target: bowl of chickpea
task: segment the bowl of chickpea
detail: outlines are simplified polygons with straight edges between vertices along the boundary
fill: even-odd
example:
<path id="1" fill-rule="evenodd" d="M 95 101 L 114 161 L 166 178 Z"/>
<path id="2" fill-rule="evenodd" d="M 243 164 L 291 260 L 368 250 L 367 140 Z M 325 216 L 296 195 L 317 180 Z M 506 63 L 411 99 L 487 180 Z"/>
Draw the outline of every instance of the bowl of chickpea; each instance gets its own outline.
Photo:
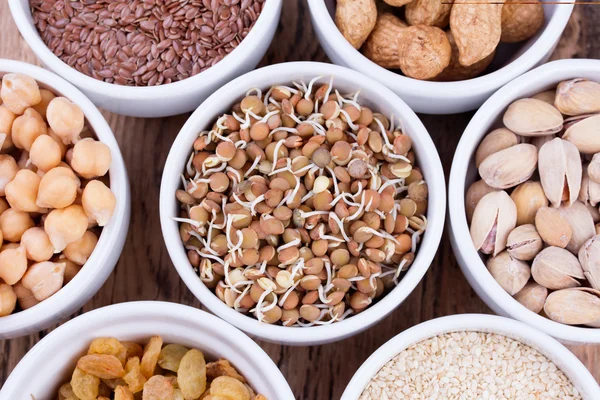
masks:
<path id="1" fill-rule="evenodd" d="M 80 91 L 63 79 L 41 68 L 19 62 L 0 59 L 0 339 L 16 337 L 39 331 L 65 319 L 91 298 L 110 275 L 122 251 L 128 228 L 130 209 L 128 177 L 118 145 L 110 128 L 97 108 Z"/>

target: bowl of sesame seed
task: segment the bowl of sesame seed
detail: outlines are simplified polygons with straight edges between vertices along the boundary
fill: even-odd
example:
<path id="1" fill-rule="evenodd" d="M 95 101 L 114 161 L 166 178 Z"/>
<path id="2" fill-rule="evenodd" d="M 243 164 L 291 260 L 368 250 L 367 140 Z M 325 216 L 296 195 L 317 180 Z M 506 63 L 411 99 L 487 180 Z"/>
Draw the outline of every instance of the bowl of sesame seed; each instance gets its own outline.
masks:
<path id="1" fill-rule="evenodd" d="M 170 151 L 163 174 L 160 198 L 161 226 L 169 254 L 182 279 L 201 302 L 220 317 L 252 335 L 269 341 L 297 345 L 328 343 L 356 334 L 380 321 L 402 303 L 421 280 L 436 253 L 440 241 L 445 214 L 445 181 L 439 156 L 423 124 L 403 101 L 383 86 L 361 74 L 342 67 L 322 63 L 302 62 L 273 65 L 248 73 L 220 89 L 202 104 L 182 128 Z"/>
<path id="2" fill-rule="evenodd" d="M 44 65 L 79 88 L 99 107 L 121 114 L 140 117 L 162 117 L 191 111 L 219 87 L 256 66 L 265 53 L 273 38 L 281 12 L 282 0 L 193 0 L 189 1 L 169 0 L 66 1 L 62 0 L 10 0 L 9 5 L 14 20 L 22 36 Z"/>
<path id="3" fill-rule="evenodd" d="M 464 314 L 439 318 L 419 324 L 399 334 L 386 343 L 368 358 L 354 375 L 342 396 L 341 400 L 408 399 L 540 399 L 600 399 L 600 387 L 585 366 L 564 346 L 548 335 L 520 322 L 502 317 L 479 314 Z"/>

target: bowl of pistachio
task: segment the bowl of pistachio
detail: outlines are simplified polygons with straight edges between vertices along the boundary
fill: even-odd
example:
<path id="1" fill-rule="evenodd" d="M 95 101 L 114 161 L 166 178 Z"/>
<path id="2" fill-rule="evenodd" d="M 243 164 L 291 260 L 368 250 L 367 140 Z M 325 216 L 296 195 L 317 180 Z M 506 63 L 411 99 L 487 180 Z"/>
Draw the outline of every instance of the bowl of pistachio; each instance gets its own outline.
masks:
<path id="1" fill-rule="evenodd" d="M 561 60 L 542 66 L 508 84 L 488 100 L 476 114 L 464 133 L 455 154 L 449 184 L 449 203 L 452 244 L 466 278 L 482 299 L 496 312 L 523 321 L 567 343 L 600 343 L 600 256 L 600 214 L 597 207 L 600 202 L 600 139 L 596 127 L 600 118 L 600 63 L 595 60 Z"/>

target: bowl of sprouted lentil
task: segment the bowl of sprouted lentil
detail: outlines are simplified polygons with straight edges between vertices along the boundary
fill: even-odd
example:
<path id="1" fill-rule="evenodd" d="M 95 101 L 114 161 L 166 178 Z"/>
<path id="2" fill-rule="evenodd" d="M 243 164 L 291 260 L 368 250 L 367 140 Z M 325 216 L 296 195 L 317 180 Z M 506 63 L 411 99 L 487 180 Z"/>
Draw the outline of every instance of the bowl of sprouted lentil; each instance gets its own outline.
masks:
<path id="1" fill-rule="evenodd" d="M 342 395 L 342 400 L 407 399 L 509 399 L 513 400 L 538 399 L 588 400 L 600 398 L 600 387 L 586 368 L 568 349 L 551 337 L 523 323 L 502 317 L 479 314 L 465 314 L 439 318 L 416 325 L 391 339 L 371 355 L 356 372 Z"/>
<path id="2" fill-rule="evenodd" d="M 233 400 L 294 400 L 291 389 L 275 364 L 259 346 L 239 330 L 214 316 L 191 307 L 164 302 L 130 302 L 101 308 L 84 314 L 66 323 L 46 336 L 28 352 L 11 373 L 0 392 L 0 398 L 21 399 L 65 399 L 94 400 L 98 398 L 167 400 L 209 398 Z"/>
<path id="3" fill-rule="evenodd" d="M 598 259 L 588 246 L 596 232 L 594 225 L 600 222 L 598 207 L 585 198 L 588 164 L 593 156 L 593 152 L 582 151 L 570 142 L 570 126 L 579 127 L 572 122 L 583 118 L 576 110 L 570 111 L 564 109 L 563 102 L 578 93 L 587 94 L 586 90 L 580 91 L 579 82 L 597 87 L 600 80 L 600 62 L 596 60 L 560 60 L 540 66 L 502 88 L 482 106 L 464 132 L 457 149 L 451 170 L 449 190 L 449 207 L 451 242 L 459 264 L 466 278 L 483 301 L 498 314 L 511 317 L 531 325 L 567 344 L 600 343 L 600 329 L 585 317 L 599 311 L 593 278 Z M 520 225 L 516 229 L 529 225 L 539 239 L 540 251 L 534 251 L 531 264 L 510 256 L 511 265 L 517 267 L 506 272 L 525 272 L 512 275 L 517 283 L 524 276 L 531 279 L 524 291 L 516 284 L 512 294 L 508 285 L 511 279 L 500 281 L 501 270 L 478 250 L 471 237 L 472 218 L 477 203 L 472 201 L 483 198 L 483 193 L 489 190 L 502 194 L 509 193 L 490 187 L 480 178 L 476 162 L 477 152 L 481 156 L 484 137 L 498 128 L 499 133 L 505 132 L 517 139 L 521 148 L 537 144 L 533 152 L 535 173 L 529 182 L 527 177 L 519 189 L 529 187 L 535 190 L 511 190 L 507 203 L 516 209 L 518 220 L 513 222 Z M 547 109 L 555 114 L 559 124 L 550 135 L 527 137 L 511 124 L 515 132 L 505 128 L 504 121 L 510 123 L 508 109 L 519 110 L 518 105 L 528 103 L 539 104 L 541 92 L 546 95 Z M 544 141 L 551 140 L 572 148 L 569 160 L 574 158 L 581 167 L 578 178 L 570 177 L 571 187 L 577 184 L 578 190 L 571 196 L 552 198 L 551 185 L 563 178 L 558 172 L 555 179 L 547 180 L 545 170 L 560 171 L 561 162 L 552 162 L 544 167 Z M 544 229 L 544 217 L 538 210 L 559 212 L 558 219 L 563 215 L 569 233 L 567 245 L 551 242 L 545 231 L 564 235 L 560 223 L 550 230 Z M 565 257 L 572 260 L 576 272 L 568 287 L 554 283 L 553 279 L 564 277 Z M 548 266 L 559 262 L 558 274 L 545 278 L 549 268 L 539 268 L 547 254 L 554 254 Z M 522 225 L 523 204 L 531 204 L 534 220 Z M 510 243 L 503 230 L 510 229 L 510 224 L 498 231 L 498 247 Z M 598 95 L 573 102 L 574 107 L 586 106 L 587 101 L 596 101 Z M 514 162 L 525 162 L 527 157 L 516 157 Z M 547 220 L 554 224 L 557 220 L 556 213 Z M 496 251 L 501 260 L 508 251 Z M 589 135 L 592 144 L 598 141 L 596 135 Z M 576 116 L 563 115 L 556 107 Z M 581 210 L 572 217 L 567 212 Z M 573 294 L 564 301 L 563 294 Z M 582 292 L 583 302 L 576 296 Z M 479 166 L 484 167 L 485 157 Z M 585 273 L 577 274 L 585 267 Z"/>
<path id="4" fill-rule="evenodd" d="M 177 269 L 189 288 L 213 312 L 247 332 L 267 340 L 296 344 L 329 342 L 347 337 L 369 327 L 397 307 L 411 292 L 427 270 L 439 243 L 444 217 L 444 180 L 439 157 L 427 132 L 414 113 L 395 95 L 370 79 L 341 67 L 317 63 L 286 63 L 251 72 L 219 90 L 196 111 L 179 134 L 168 156 L 161 185 L 161 223 L 168 250 Z"/>
<path id="5" fill-rule="evenodd" d="M 129 188 L 126 172 L 119 148 L 110 128 L 96 107 L 77 89 L 51 72 L 20 62 L 0 60 L 0 194 L 0 338 L 9 338 L 36 332 L 62 320 L 74 312 L 92 297 L 111 273 L 123 248 L 129 221 Z"/>
<path id="6" fill-rule="evenodd" d="M 14 19 L 22 35 L 41 61 L 52 70 L 78 87 L 100 107 L 122 114 L 143 117 L 160 117 L 192 111 L 211 93 L 232 79 L 254 68 L 263 56 L 272 40 L 281 12 L 282 0 L 196 0 L 183 2 L 178 0 L 93 1 L 53 0 L 11 0 L 9 4 Z"/>

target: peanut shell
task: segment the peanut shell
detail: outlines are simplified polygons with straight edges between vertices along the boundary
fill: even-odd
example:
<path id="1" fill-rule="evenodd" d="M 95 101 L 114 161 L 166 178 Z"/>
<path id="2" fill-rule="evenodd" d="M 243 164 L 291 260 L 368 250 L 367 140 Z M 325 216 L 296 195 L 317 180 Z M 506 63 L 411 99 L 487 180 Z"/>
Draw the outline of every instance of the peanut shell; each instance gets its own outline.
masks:
<path id="1" fill-rule="evenodd" d="M 399 64 L 400 68 L 405 75 L 417 79 L 430 79 L 435 77 L 441 73 L 450 63 L 451 51 L 451 46 L 444 32 L 440 28 L 422 25 L 408 27 L 401 31 L 398 50 L 399 56 Z"/>
<path id="2" fill-rule="evenodd" d="M 501 41 L 507 43 L 514 43 L 524 41 L 535 35 L 542 27 L 545 21 L 544 10 L 541 2 L 537 1 L 524 3 L 516 0 L 507 0 L 502 9 L 502 28 Z"/>
<path id="3" fill-rule="evenodd" d="M 375 0 L 337 0 L 335 19 L 336 25 L 342 34 L 354 48 L 359 49 L 367 38 L 375 26 L 377 15 L 377 9 Z"/>

